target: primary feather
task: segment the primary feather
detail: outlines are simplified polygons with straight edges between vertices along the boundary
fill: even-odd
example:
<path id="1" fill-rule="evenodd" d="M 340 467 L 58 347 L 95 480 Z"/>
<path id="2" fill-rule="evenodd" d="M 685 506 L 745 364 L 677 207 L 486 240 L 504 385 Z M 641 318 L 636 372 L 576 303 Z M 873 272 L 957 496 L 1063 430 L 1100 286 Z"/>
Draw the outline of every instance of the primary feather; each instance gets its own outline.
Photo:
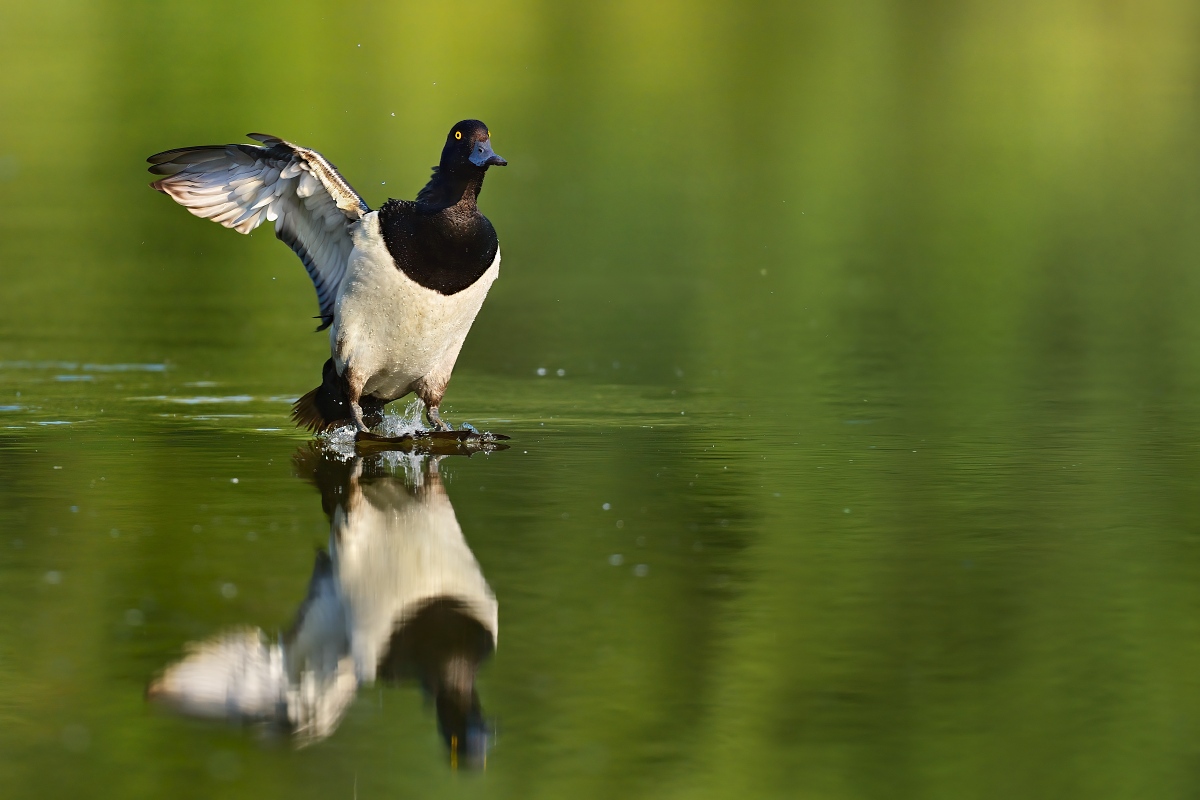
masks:
<path id="1" fill-rule="evenodd" d="M 351 227 L 371 211 L 367 205 L 331 164 L 317 152 L 265 134 L 247 135 L 264 145 L 233 144 L 182 148 L 162 152 L 148 158 L 151 173 L 164 176 L 151 184 L 199 217 L 209 219 L 246 235 L 265 221 L 274 222 L 275 235 L 297 253 L 315 286 L 323 329 L 332 323 L 337 292 L 345 275 L 348 258 L 353 248 Z"/>

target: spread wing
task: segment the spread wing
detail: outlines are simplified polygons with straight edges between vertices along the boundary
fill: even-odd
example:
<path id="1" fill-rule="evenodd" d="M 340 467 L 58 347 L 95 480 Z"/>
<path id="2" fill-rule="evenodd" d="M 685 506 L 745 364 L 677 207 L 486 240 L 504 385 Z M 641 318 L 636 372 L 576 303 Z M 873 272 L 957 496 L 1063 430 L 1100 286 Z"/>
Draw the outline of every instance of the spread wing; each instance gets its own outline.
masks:
<path id="1" fill-rule="evenodd" d="M 199 217 L 209 219 L 241 233 L 249 233 L 265 220 L 274 222 L 276 236 L 294 250 L 304 264 L 317 292 L 323 329 L 332 323 L 337 292 L 353 247 L 350 228 L 371 210 L 325 157 L 316 152 L 264 134 L 247 135 L 263 145 L 235 144 L 181 148 L 149 156 L 150 172 L 163 177 L 151 184 Z"/>

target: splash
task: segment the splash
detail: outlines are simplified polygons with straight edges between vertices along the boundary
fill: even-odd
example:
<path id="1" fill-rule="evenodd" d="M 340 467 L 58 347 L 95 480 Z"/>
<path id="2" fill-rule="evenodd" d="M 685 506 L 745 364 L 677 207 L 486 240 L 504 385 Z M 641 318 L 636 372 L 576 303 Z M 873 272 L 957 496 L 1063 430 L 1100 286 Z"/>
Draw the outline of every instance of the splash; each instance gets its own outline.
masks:
<path id="1" fill-rule="evenodd" d="M 317 434 L 316 439 L 324 451 L 336 457 L 342 462 L 346 462 L 355 457 L 356 453 L 356 445 L 355 438 L 356 428 L 352 425 L 344 425 L 339 427 Z"/>
<path id="2" fill-rule="evenodd" d="M 398 411 L 385 409 L 383 419 L 376 429 L 380 436 L 399 437 L 415 434 L 427 430 L 422 423 L 423 403 L 420 399 L 414 398 Z M 352 424 L 346 424 L 319 434 L 317 438 L 327 451 L 335 455 L 342 461 L 348 461 L 356 456 L 356 427 Z"/>
<path id="3" fill-rule="evenodd" d="M 385 411 L 383 422 L 378 426 L 377 431 L 381 436 L 396 437 L 411 435 L 428 430 L 422 423 L 422 415 L 425 407 L 423 402 L 417 397 L 408 402 L 398 413 L 391 411 Z"/>

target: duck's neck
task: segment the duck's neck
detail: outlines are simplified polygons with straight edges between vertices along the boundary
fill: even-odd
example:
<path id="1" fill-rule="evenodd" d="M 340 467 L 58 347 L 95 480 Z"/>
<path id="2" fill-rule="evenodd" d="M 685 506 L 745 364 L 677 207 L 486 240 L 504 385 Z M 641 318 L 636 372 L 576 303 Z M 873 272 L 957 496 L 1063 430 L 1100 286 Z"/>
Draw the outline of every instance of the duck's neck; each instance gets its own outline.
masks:
<path id="1" fill-rule="evenodd" d="M 440 166 L 433 174 L 430 180 L 418 195 L 416 200 L 418 211 L 425 213 L 434 213 L 453 208 L 457 211 L 471 213 L 477 211 L 477 198 L 481 190 L 485 174 L 484 170 L 477 169 L 461 170 L 449 170 Z"/>

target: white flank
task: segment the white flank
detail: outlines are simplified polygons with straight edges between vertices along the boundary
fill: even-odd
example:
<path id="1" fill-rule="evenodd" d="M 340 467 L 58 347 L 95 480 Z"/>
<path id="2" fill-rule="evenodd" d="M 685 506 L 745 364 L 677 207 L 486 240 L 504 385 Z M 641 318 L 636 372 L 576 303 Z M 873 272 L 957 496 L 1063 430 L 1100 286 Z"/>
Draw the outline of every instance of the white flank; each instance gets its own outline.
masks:
<path id="1" fill-rule="evenodd" d="M 401 482 L 387 481 L 363 484 L 352 496 L 347 508 L 339 507 L 334 514 L 330 543 L 333 572 L 346 612 L 350 649 L 360 682 L 372 682 L 393 633 L 427 603 L 438 598 L 451 598 L 464 604 L 470 615 L 491 634 L 494 646 L 498 630 L 498 603 L 465 539 L 441 480 L 436 480 L 413 496 Z"/>
<path id="2" fill-rule="evenodd" d="M 332 351 L 339 374 L 345 375 L 347 367 L 365 380 L 363 394 L 397 398 L 410 390 L 415 381 L 426 377 L 428 383 L 446 383 L 467 335 L 499 271 L 500 251 L 487 271 L 471 286 L 449 297 L 418 284 L 396 267 L 379 229 L 378 211 L 369 213 L 354 230 L 354 247 L 337 300 L 337 313 L 330 333 Z"/>

